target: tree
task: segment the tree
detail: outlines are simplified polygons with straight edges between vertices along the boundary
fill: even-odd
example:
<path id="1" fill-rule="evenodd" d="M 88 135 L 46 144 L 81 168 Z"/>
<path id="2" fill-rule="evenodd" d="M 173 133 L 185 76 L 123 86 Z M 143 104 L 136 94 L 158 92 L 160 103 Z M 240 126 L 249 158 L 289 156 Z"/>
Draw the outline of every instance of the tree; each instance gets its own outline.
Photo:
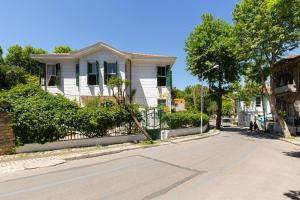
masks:
<path id="1" fill-rule="evenodd" d="M 264 89 L 267 91 L 265 82 L 266 82 L 263 71 L 263 61 L 266 60 L 268 73 L 272 82 L 273 77 L 272 73 L 275 63 L 285 55 L 285 53 L 298 47 L 300 41 L 300 37 L 299 33 L 300 29 L 300 2 L 293 0 L 242 0 L 240 4 L 237 4 L 233 12 L 233 16 L 235 23 L 234 27 L 236 39 L 236 49 L 240 56 L 242 58 L 247 61 L 255 62 L 260 75 L 261 81 L 264 85 Z M 291 135 L 283 116 L 279 115 L 275 103 L 275 97 L 274 88 L 271 84 L 271 89 L 268 93 L 270 105 L 273 114 L 278 120 L 282 128 L 284 137 L 289 138 Z"/>
<path id="2" fill-rule="evenodd" d="M 66 46 L 60 45 L 62 46 L 55 46 L 54 50 L 52 51 L 55 53 L 70 53 L 72 51 L 71 47 L 67 46 Z"/>
<path id="3" fill-rule="evenodd" d="M 8 52 L 5 58 L 5 61 L 8 65 L 13 66 L 18 66 L 23 68 L 28 72 L 33 75 L 38 75 L 39 73 L 39 62 L 33 59 L 31 59 L 30 55 L 33 54 L 44 54 L 48 52 L 44 50 L 39 48 L 35 48 L 30 45 L 26 46 L 23 49 L 21 46 L 17 45 L 14 45 L 8 48 Z"/>
<path id="4" fill-rule="evenodd" d="M 128 103 L 127 104 L 125 93 L 130 83 L 129 80 L 122 80 L 121 78 L 117 77 L 113 77 L 109 79 L 108 84 L 110 86 L 113 96 L 115 99 L 118 105 L 124 108 L 130 115 L 135 124 L 138 128 L 151 143 L 153 143 L 152 139 L 151 138 L 147 132 L 141 125 L 137 118 L 135 113 L 133 109 L 134 109 L 132 104 Z"/>
<path id="5" fill-rule="evenodd" d="M 185 49 L 187 53 L 187 70 L 199 78 L 208 80 L 210 84 L 210 88 L 214 91 L 211 95 L 216 99 L 218 108 L 217 111 L 217 120 L 216 125 L 217 129 L 221 129 L 222 103 L 222 96 L 226 91 L 228 83 L 233 82 L 239 79 L 239 75 L 240 67 L 236 55 L 234 54 L 233 47 L 232 27 L 224 21 L 215 18 L 210 14 L 204 14 L 202 17 L 202 22 L 200 25 L 196 25 L 193 31 L 186 40 Z M 201 74 L 207 70 L 211 69 L 216 63 L 220 67 L 203 74 L 202 78 Z"/>
<path id="6" fill-rule="evenodd" d="M 4 62 L 2 55 L 3 55 L 3 51 L 0 45 L 0 64 L 3 64 Z"/>

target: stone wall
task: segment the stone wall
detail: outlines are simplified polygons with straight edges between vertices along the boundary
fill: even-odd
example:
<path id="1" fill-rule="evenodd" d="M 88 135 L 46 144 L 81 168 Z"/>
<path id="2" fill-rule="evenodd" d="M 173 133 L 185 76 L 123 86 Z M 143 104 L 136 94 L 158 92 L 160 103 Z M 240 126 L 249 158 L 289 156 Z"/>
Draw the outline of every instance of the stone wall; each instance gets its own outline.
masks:
<path id="1" fill-rule="evenodd" d="M 10 126 L 10 119 L 7 113 L 1 113 L 0 111 L 0 155 L 9 154 L 13 153 L 15 145 L 15 140 L 13 132 L 11 127 Z"/>

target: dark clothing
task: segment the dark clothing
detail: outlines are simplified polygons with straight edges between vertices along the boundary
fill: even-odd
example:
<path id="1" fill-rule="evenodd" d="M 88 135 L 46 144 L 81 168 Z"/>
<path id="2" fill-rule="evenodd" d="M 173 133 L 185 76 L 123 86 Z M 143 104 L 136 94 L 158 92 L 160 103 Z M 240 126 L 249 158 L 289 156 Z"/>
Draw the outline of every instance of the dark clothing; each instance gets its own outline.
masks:
<path id="1" fill-rule="evenodd" d="M 256 122 L 255 121 L 253 127 L 254 125 L 254 130 L 257 131 L 258 130 L 258 126 Z"/>
<path id="2" fill-rule="evenodd" d="M 254 122 L 250 121 L 250 130 L 252 133 L 253 129 L 253 123 Z"/>

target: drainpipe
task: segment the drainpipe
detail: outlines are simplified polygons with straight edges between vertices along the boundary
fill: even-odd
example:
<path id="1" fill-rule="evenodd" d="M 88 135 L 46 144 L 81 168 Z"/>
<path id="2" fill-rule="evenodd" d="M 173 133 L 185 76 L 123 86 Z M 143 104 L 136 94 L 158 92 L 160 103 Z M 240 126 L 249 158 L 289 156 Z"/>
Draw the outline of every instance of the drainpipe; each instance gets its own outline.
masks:
<path id="1" fill-rule="evenodd" d="M 131 65 L 131 61 L 129 58 L 128 62 L 129 60 L 129 74 L 130 72 L 129 77 L 130 81 L 129 79 L 130 82 L 129 87 L 130 92 L 129 90 L 130 102 L 131 104 L 132 102 L 132 80 Z"/>

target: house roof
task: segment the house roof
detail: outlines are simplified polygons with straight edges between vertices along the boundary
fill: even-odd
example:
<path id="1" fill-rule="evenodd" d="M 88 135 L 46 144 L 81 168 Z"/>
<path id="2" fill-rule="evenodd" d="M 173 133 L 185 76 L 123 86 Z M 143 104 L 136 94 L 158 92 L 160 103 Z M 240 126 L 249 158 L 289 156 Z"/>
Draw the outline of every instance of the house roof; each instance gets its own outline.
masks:
<path id="1" fill-rule="evenodd" d="M 300 58 L 300 54 L 297 54 L 289 56 L 288 57 L 281 60 L 276 63 L 276 65 L 280 65 L 287 62 L 292 61 L 296 59 Z"/>
<path id="2" fill-rule="evenodd" d="M 115 53 L 123 57 L 128 59 L 139 60 L 167 60 L 171 62 L 171 63 L 175 63 L 176 57 L 171 56 L 167 56 L 151 54 L 137 53 L 121 51 L 121 50 L 111 46 L 103 42 L 99 42 L 97 43 L 81 49 L 77 51 L 69 53 L 59 53 L 39 54 L 31 54 L 31 58 L 43 61 L 50 59 L 74 59 L 82 57 L 93 53 L 100 49 L 106 49 Z"/>

